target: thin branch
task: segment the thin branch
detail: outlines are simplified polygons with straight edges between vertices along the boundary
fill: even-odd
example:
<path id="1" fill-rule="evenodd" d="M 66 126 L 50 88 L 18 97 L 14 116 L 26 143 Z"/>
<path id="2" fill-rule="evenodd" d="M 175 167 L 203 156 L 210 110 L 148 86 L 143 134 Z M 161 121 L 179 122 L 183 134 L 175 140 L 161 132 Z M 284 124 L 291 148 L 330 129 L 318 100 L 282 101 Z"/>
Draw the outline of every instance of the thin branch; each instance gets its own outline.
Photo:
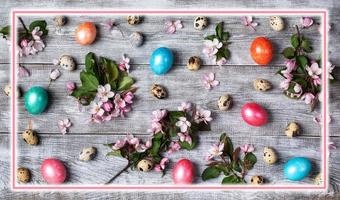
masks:
<path id="1" fill-rule="evenodd" d="M 113 181 L 120 175 L 125 171 L 131 166 L 131 164 L 129 161 L 128 164 L 120 171 L 107 182 L 104 184 L 109 184 Z"/>
<path id="2" fill-rule="evenodd" d="M 29 33 L 29 31 L 26 26 L 22 18 L 20 17 L 18 17 L 18 18 L 26 32 L 27 33 Z"/>

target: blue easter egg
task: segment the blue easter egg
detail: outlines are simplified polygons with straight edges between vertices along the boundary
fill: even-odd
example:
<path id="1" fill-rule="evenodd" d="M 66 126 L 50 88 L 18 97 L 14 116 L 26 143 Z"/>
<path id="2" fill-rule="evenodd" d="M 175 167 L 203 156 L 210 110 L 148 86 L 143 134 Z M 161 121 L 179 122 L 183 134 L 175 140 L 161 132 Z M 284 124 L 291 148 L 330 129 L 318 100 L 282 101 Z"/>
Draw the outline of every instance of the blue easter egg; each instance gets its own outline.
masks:
<path id="1" fill-rule="evenodd" d="M 169 48 L 163 47 L 159 47 L 161 48 L 157 48 L 152 54 L 150 60 L 150 65 L 151 69 L 155 74 L 160 75 L 164 74 L 169 71 L 173 64 L 174 57 L 172 52 Z"/>
<path id="2" fill-rule="evenodd" d="M 307 158 L 301 157 L 295 157 L 291 159 L 284 165 L 284 176 L 288 179 L 294 181 L 299 181 L 303 179 L 307 176 L 308 176 L 311 170 L 311 163 Z"/>
<path id="3" fill-rule="evenodd" d="M 42 113 L 46 108 L 48 104 L 48 95 L 47 91 L 43 88 L 39 86 L 35 86 L 33 87 L 32 87 L 25 93 L 24 98 L 24 103 L 26 110 L 30 113 L 34 115 Z"/>

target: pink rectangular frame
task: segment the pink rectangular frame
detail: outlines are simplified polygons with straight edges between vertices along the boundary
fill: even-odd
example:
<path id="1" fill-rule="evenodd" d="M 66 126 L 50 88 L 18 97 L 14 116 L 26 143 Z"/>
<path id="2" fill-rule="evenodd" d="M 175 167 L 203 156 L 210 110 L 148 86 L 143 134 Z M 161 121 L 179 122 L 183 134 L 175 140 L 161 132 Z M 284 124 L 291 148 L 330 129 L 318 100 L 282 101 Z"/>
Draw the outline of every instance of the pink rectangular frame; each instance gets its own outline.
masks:
<path id="1" fill-rule="evenodd" d="M 318 186 L 314 185 L 270 185 L 256 186 L 220 185 L 166 185 L 158 186 L 148 185 L 144 186 L 134 185 L 129 186 L 109 185 L 23 185 L 17 185 L 16 181 L 16 111 L 16 78 L 16 65 L 17 61 L 15 52 L 17 52 L 17 47 L 16 43 L 17 39 L 16 18 L 19 15 L 23 15 L 46 14 L 44 15 L 58 14 L 81 15 L 79 14 L 89 15 L 112 14 L 112 15 L 123 14 L 129 14 L 133 13 L 140 14 L 190 14 L 233 15 L 253 15 L 257 14 L 270 15 L 317 15 L 321 16 L 323 27 L 322 25 L 323 66 L 323 75 L 324 73 L 322 90 L 327 91 L 327 72 L 326 68 L 328 35 L 326 25 L 327 25 L 328 11 L 323 9 L 303 10 L 197 10 L 193 11 L 187 10 L 149 10 L 145 11 L 131 10 L 23 10 L 15 9 L 11 11 L 11 20 L 12 24 L 11 28 L 12 36 L 12 43 L 11 62 L 12 60 L 11 84 L 15 87 L 12 87 L 11 116 L 11 124 L 12 128 L 11 133 L 11 152 L 12 156 L 11 163 L 11 187 L 13 191 L 56 190 L 62 190 L 66 191 L 79 190 L 160 190 L 244 190 L 327 190 L 328 182 L 327 170 L 328 165 L 327 150 L 327 128 L 326 117 L 323 116 L 322 139 L 323 180 L 323 184 Z M 322 115 L 327 116 L 328 111 L 327 102 L 327 93 L 328 92 L 323 92 L 323 99 L 325 99 L 322 106 Z"/>

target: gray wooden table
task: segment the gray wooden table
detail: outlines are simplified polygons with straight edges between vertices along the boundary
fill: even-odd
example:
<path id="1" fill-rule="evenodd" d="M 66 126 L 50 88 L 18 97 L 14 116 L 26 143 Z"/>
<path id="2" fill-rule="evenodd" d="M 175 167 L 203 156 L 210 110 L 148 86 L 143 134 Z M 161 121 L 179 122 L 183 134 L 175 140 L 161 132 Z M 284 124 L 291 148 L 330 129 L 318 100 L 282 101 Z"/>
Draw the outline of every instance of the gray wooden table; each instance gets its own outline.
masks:
<path id="1" fill-rule="evenodd" d="M 193 16 L 146 16 L 140 25 L 130 27 L 125 20 L 125 16 L 104 17 L 78 16 L 69 17 L 69 23 L 59 31 L 56 31 L 51 17 L 23 17 L 26 24 L 35 19 L 47 19 L 49 34 L 46 40 L 47 46 L 44 51 L 35 56 L 30 56 L 20 61 L 31 71 L 32 76 L 18 80 L 22 90 L 27 90 L 30 85 L 48 86 L 48 73 L 53 67 L 52 60 L 64 54 L 71 54 L 78 63 L 78 70 L 70 73 L 62 69 L 62 76 L 50 86 L 49 91 L 52 96 L 52 102 L 47 112 L 37 116 L 28 115 L 23 106 L 22 98 L 19 102 L 19 132 L 25 129 L 29 119 L 33 119 L 33 126 L 41 138 L 41 145 L 32 147 L 25 144 L 22 140 L 18 140 L 18 165 L 30 168 L 33 175 L 32 184 L 44 184 L 39 171 L 40 164 L 44 158 L 52 156 L 59 158 L 66 164 L 70 174 L 67 184 L 100 184 L 106 181 L 127 163 L 122 159 L 104 157 L 108 149 L 101 144 L 112 142 L 128 133 L 147 139 L 151 112 L 160 108 L 176 109 L 182 101 L 190 101 L 213 111 L 212 131 L 200 134 L 200 143 L 197 149 L 190 151 L 181 151 L 170 156 L 173 162 L 181 158 L 189 158 L 197 165 L 196 184 L 219 184 L 221 180 L 213 180 L 203 183 L 199 177 L 204 167 L 203 159 L 210 146 L 216 142 L 221 132 L 227 132 L 236 146 L 246 143 L 254 144 L 256 148 L 255 153 L 259 160 L 254 169 L 250 171 L 249 176 L 259 174 L 264 176 L 270 184 L 291 183 L 284 179 L 282 172 L 283 163 L 293 156 L 306 156 L 314 162 L 312 175 L 298 184 L 312 183 L 314 177 L 319 170 L 320 158 L 320 127 L 311 120 L 318 112 L 311 113 L 302 101 L 295 101 L 287 99 L 279 88 L 281 78 L 274 73 L 285 64 L 279 52 L 289 45 L 289 37 L 295 30 L 294 25 L 299 23 L 299 17 L 285 17 L 287 28 L 282 32 L 273 32 L 270 28 L 266 17 L 256 17 L 255 21 L 261 23 L 253 33 L 241 25 L 239 17 L 221 16 L 209 16 L 210 25 L 203 31 L 193 30 Z M 66 94 L 65 83 L 70 80 L 79 82 L 79 72 L 84 66 L 84 56 L 88 51 L 117 60 L 125 53 L 132 59 L 132 69 L 131 76 L 135 77 L 138 89 L 133 109 L 125 119 L 120 119 L 100 125 L 93 124 L 89 125 L 84 122 L 88 117 L 88 113 L 79 111 L 73 99 Z M 1 92 L 0 97 L 1 110 L 0 115 L 0 163 L 2 174 L 0 178 L 1 188 L 1 197 L 7 199 L 47 199 L 51 198 L 72 199 L 148 199 L 152 198 L 165 199 L 219 199 L 225 197 L 240 199 L 256 199 L 335 198 L 339 197 L 339 148 L 330 153 L 330 187 L 327 193 L 314 192 L 302 193 L 276 192 L 239 192 L 235 191 L 195 192 L 140 192 L 130 193 L 124 192 L 100 193 L 84 192 L 64 193 L 12 193 L 8 188 L 10 166 L 9 133 L 9 99 Z M 327 5 L 330 11 L 331 21 L 334 25 L 330 34 L 329 57 L 334 64 L 340 65 L 340 59 L 336 50 L 340 48 L 339 26 L 335 23 L 340 22 L 340 3 L 331 0 L 326 4 L 313 1 L 300 1 L 296 4 L 290 1 L 251 1 L 249 5 L 256 8 L 303 8 L 319 8 Z M 99 37 L 92 46 L 82 47 L 75 43 L 74 32 L 76 25 L 84 21 L 92 21 L 98 24 L 108 19 L 115 19 L 122 31 L 127 35 L 135 31 L 141 31 L 146 37 L 145 44 L 139 48 L 131 48 L 127 40 L 117 31 L 110 32 L 99 26 Z M 232 55 L 226 67 L 210 66 L 201 53 L 204 35 L 213 33 L 215 24 L 224 20 L 226 30 L 231 33 L 230 48 Z M 31 7 L 68 8 L 108 8 L 137 9 L 143 4 L 137 1 L 104 2 L 77 2 L 47 1 L 34 4 L 23 1 L 7 1 L 1 7 L 3 11 L 16 7 L 21 8 Z M 249 45 L 254 37 L 261 35 L 269 37 L 273 42 L 276 53 L 270 66 L 263 68 L 254 65 L 248 53 Z M 264 105 L 270 112 L 270 124 L 260 128 L 252 128 L 243 123 L 239 113 L 241 106 L 247 101 L 255 101 Z M 147 65 L 152 50 L 160 46 L 167 46 L 174 50 L 175 56 L 175 64 L 171 71 L 164 76 L 154 76 Z M 151 2 L 148 7 L 156 9 L 195 8 L 225 8 L 249 6 L 242 2 L 178 1 L 168 1 Z M 143 173 L 132 171 L 121 175 L 114 184 L 168 184 L 172 182 L 170 172 L 162 178 L 157 172 Z M 330 108 L 333 121 L 330 125 L 330 140 L 340 146 L 339 122 L 340 118 L 338 93 L 340 86 L 340 81 L 330 86 Z M 9 82 L 9 52 L 4 40 L 0 40 L 0 87 Z M 279 153 L 279 163 L 272 167 L 266 166 L 262 160 L 262 151 L 265 146 L 273 146 Z M 163 31 L 163 25 L 166 19 L 182 19 L 184 28 L 173 35 L 166 35 Z M 297 121 L 302 125 L 303 133 L 297 138 L 289 139 L 284 135 L 283 131 L 289 121 Z M 154 82 L 166 86 L 169 92 L 169 98 L 164 100 L 155 100 L 150 94 L 149 89 Z M 232 94 L 235 102 L 233 108 L 227 112 L 219 111 L 216 104 L 218 97 L 226 93 Z M 86 163 L 78 161 L 78 154 L 81 149 L 88 146 L 98 147 L 98 155 L 93 161 Z M 209 92 L 204 90 L 201 81 L 203 74 L 212 71 L 221 84 Z M 274 89 L 266 93 L 256 92 L 252 87 L 252 81 L 257 78 L 265 78 L 273 83 Z M 320 37 L 316 25 L 302 31 L 306 36 L 313 39 L 314 55 L 318 56 Z M 185 66 L 188 58 L 195 55 L 201 56 L 204 66 L 197 72 L 188 71 Z M 60 135 L 57 126 L 57 121 L 67 117 L 74 123 L 67 135 Z M 8 11 L 0 15 L 0 26 L 8 24 Z M 335 70 L 336 78 L 340 79 L 340 70 Z"/>

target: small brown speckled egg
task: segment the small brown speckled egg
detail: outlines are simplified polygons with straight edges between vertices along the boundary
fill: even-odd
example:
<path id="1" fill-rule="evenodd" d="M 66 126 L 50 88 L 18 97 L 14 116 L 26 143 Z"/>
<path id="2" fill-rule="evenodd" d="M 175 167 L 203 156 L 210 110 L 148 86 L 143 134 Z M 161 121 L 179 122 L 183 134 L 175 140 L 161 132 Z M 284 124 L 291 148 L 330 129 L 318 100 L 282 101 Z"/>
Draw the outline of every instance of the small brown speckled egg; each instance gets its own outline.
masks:
<path id="1" fill-rule="evenodd" d="M 264 162 L 268 164 L 268 165 L 272 165 L 272 164 L 276 163 L 277 159 L 278 159 L 275 150 L 269 147 L 265 147 L 264 150 L 264 154 L 263 156 Z"/>
<path id="2" fill-rule="evenodd" d="M 284 27 L 284 22 L 282 18 L 279 16 L 271 16 L 269 19 L 269 23 L 271 27 L 274 31 L 281 31 L 283 30 L 285 26 Z"/>
<path id="3" fill-rule="evenodd" d="M 232 105 L 232 98 L 231 96 L 227 94 L 228 95 L 223 95 L 219 97 L 218 104 L 218 108 L 222 111 L 226 111 L 226 110 L 230 109 L 230 108 Z"/>
<path id="4" fill-rule="evenodd" d="M 264 178 L 261 176 L 252 176 L 251 179 L 251 184 L 256 185 L 262 185 L 264 182 Z"/>
<path id="5" fill-rule="evenodd" d="M 30 180 L 31 174 L 30 176 L 30 172 L 27 168 L 19 167 L 21 168 L 17 168 L 17 178 L 19 182 L 24 183 L 28 183 Z"/>
<path id="6" fill-rule="evenodd" d="M 255 89 L 255 90 L 260 91 L 267 91 L 271 89 L 272 87 L 271 83 L 268 81 L 264 79 L 256 79 L 253 83 L 253 85 Z"/>
<path id="7" fill-rule="evenodd" d="M 129 15 L 128 14 L 127 19 L 128 24 L 133 25 L 139 24 L 141 21 L 141 17 L 138 15 Z"/>
<path id="8" fill-rule="evenodd" d="M 201 64 L 201 62 L 200 58 L 196 56 L 191 56 L 193 57 L 190 57 L 187 63 L 187 68 L 192 71 L 196 71 L 200 68 Z"/>
<path id="9" fill-rule="evenodd" d="M 151 94 L 158 99 L 163 99 L 167 97 L 167 93 L 166 89 L 162 86 L 157 84 L 153 84 L 152 88 L 151 89 Z"/>
<path id="10" fill-rule="evenodd" d="M 91 147 L 87 148 L 83 148 L 79 155 L 79 160 L 84 161 L 89 161 L 91 160 L 96 156 L 97 150 L 95 147 Z"/>
<path id="11" fill-rule="evenodd" d="M 22 137 L 25 142 L 30 145 L 37 145 L 39 142 L 39 138 L 37 134 L 32 130 L 30 129 L 25 130 L 22 134 Z"/>
<path id="12" fill-rule="evenodd" d="M 147 159 L 143 159 L 139 161 L 137 165 L 137 168 L 139 171 L 146 172 L 150 171 L 153 167 L 153 163 L 149 160 Z"/>
<path id="13" fill-rule="evenodd" d="M 299 125 L 295 122 L 290 122 L 292 123 L 289 123 L 285 130 L 285 135 L 286 133 L 287 137 L 291 138 L 296 136 L 300 134 L 300 129 Z"/>

